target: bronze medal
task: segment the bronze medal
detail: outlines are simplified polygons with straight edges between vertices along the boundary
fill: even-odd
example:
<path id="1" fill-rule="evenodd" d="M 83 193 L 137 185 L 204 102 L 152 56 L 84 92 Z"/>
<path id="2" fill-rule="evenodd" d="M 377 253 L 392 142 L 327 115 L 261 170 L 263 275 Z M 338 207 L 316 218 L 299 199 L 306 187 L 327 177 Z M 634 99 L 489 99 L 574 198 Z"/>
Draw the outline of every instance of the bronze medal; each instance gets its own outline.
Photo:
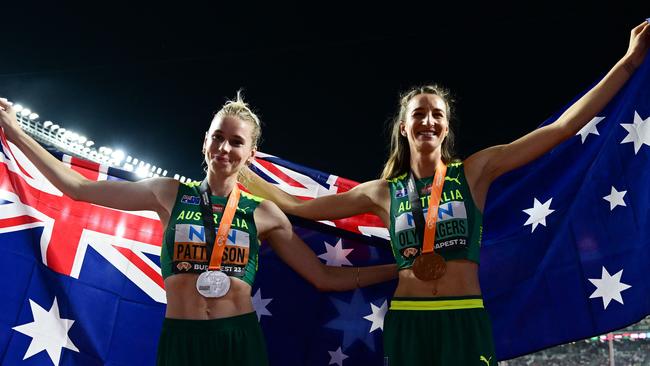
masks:
<path id="1" fill-rule="evenodd" d="M 446 262 L 442 256 L 434 252 L 430 252 L 422 254 L 415 259 L 412 268 L 414 274 L 419 280 L 426 281 L 431 281 L 439 279 L 444 276 L 446 269 Z"/>

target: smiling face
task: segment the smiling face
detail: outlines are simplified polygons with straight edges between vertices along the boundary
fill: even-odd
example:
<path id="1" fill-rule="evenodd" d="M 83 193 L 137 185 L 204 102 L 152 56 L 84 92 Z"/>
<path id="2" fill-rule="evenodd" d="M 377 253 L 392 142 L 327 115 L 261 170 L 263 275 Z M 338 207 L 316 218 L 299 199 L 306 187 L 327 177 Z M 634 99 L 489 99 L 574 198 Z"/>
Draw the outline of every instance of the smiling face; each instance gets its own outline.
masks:
<path id="1" fill-rule="evenodd" d="M 253 132 L 254 128 L 251 123 L 243 120 L 236 116 L 226 115 L 217 115 L 213 120 L 204 140 L 203 148 L 204 154 L 204 158 L 208 168 L 208 174 L 211 172 L 228 176 L 237 174 L 248 162 L 252 160 L 256 150 L 253 146 Z"/>
<path id="2" fill-rule="evenodd" d="M 447 114 L 446 103 L 439 95 L 424 93 L 414 96 L 408 103 L 404 118 L 400 123 L 400 134 L 407 138 L 411 150 L 418 151 L 422 153 L 428 153 L 440 148 L 449 130 L 449 123 Z"/>

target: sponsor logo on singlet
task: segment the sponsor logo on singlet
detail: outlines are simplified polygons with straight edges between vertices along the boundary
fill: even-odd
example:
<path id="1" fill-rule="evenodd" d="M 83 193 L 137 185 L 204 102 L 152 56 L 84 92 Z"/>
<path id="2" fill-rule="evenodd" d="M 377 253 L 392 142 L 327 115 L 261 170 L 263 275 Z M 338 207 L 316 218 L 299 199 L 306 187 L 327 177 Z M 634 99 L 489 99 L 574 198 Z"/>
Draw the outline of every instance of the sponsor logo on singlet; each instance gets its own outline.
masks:
<path id="1" fill-rule="evenodd" d="M 435 249 L 448 249 L 466 247 L 466 238 L 468 234 L 468 229 L 467 214 L 465 206 L 462 201 L 450 201 L 440 205 L 438 211 L 438 220 L 436 226 L 436 242 Z M 415 224 L 413 219 L 413 215 L 410 211 L 406 211 L 395 218 L 395 234 L 397 238 L 397 247 L 402 256 L 406 259 L 411 259 L 419 255 L 420 240 L 416 237 Z M 423 212 L 425 219 L 429 208 L 424 208 Z M 407 209 L 410 210 L 410 205 Z"/>
<path id="2" fill-rule="evenodd" d="M 209 262 L 206 244 L 205 228 L 201 225 L 185 224 L 176 224 L 175 229 L 175 235 L 173 253 L 173 259 L 179 271 L 187 271 L 206 270 Z M 230 229 L 223 254 L 222 263 L 225 272 L 229 272 L 228 269 L 234 274 L 242 272 L 243 267 L 248 263 L 248 259 L 250 247 L 250 233 L 235 229 Z M 182 263 L 191 263 L 190 268 Z"/>
<path id="3" fill-rule="evenodd" d="M 467 219 L 467 214 L 465 206 L 462 201 L 450 201 L 439 206 L 438 213 L 438 222 L 455 219 Z M 415 223 L 413 219 L 413 215 L 411 211 L 405 212 L 395 218 L 395 232 L 411 229 L 415 227 Z M 424 207 L 423 212 L 425 219 L 429 208 L 425 208 Z M 410 210 L 410 203 L 407 208 Z"/>

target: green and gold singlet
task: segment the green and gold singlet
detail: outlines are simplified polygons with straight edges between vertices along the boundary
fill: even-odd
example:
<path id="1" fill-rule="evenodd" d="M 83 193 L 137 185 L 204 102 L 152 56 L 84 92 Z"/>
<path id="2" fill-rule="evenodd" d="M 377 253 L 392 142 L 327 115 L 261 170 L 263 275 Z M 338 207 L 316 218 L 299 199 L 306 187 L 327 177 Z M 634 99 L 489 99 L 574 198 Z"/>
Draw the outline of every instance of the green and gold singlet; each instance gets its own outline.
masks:
<path id="1" fill-rule="evenodd" d="M 462 163 L 450 163 L 448 167 L 439 206 L 435 242 L 435 252 L 443 256 L 445 260 L 466 259 L 478 263 L 482 229 L 482 214 L 475 205 L 466 180 Z M 388 181 L 390 192 L 390 226 L 389 231 L 392 249 L 399 269 L 410 268 L 414 260 L 420 253 L 422 246 L 416 232 L 407 190 L 408 174 L 404 174 Z M 416 180 L 416 185 L 425 217 L 428 208 L 433 177 Z"/>
<path id="2" fill-rule="evenodd" d="M 209 260 L 206 244 L 205 230 L 202 219 L 200 192 L 200 182 L 188 183 L 180 183 L 176 199 L 167 228 L 164 233 L 161 257 L 161 269 L 163 278 L 180 273 L 199 273 L 207 271 Z M 253 214 L 263 199 L 242 191 L 241 195 L 231 227 L 222 259 L 221 270 L 229 276 L 237 277 L 252 286 L 257 270 L 258 262 L 259 242 Z M 215 227 L 217 229 L 228 197 L 213 196 L 211 198 Z"/>

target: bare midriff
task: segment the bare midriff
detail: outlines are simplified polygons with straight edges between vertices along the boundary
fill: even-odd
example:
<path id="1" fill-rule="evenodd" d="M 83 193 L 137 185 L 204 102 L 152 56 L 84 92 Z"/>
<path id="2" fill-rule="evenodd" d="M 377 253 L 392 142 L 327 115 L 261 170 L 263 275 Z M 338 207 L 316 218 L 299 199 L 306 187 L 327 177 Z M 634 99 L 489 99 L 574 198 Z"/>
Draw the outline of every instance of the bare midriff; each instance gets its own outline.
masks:
<path id="1" fill-rule="evenodd" d="M 167 299 L 166 318 L 197 320 L 206 320 L 224 318 L 245 314 L 254 311 L 251 299 L 251 286 L 245 282 L 236 278 L 230 277 L 231 281 L 229 292 L 219 298 L 206 298 L 199 294 L 196 288 L 196 280 L 200 274 L 177 274 L 166 278 L 164 282 L 165 286 Z"/>
<path id="2" fill-rule="evenodd" d="M 443 277 L 435 281 L 422 281 L 415 277 L 411 269 L 403 269 L 399 271 L 399 278 L 398 285 L 394 294 L 395 297 L 437 297 L 458 296 L 481 295 L 478 274 L 478 264 L 468 260 L 452 260 L 447 262 L 446 272 Z"/>

